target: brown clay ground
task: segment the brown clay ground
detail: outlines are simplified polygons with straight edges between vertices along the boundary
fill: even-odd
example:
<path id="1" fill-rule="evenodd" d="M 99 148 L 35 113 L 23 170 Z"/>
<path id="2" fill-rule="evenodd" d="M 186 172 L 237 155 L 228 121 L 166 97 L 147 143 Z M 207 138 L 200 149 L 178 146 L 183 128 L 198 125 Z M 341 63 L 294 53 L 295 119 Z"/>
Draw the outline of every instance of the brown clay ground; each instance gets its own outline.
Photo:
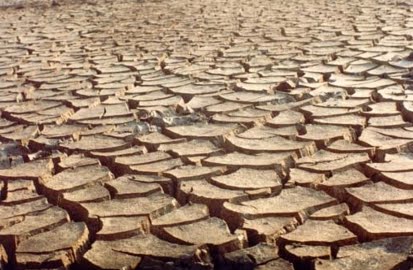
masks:
<path id="1" fill-rule="evenodd" d="M 239 269 L 393 270 L 410 269 L 413 238 L 413 89 L 410 84 L 413 80 L 413 6 L 406 1 L 350 0 L 206 0 L 132 1 L 119 0 L 89 4 L 64 4 L 47 8 L 0 9 L 0 156 L 0 269 Z"/>

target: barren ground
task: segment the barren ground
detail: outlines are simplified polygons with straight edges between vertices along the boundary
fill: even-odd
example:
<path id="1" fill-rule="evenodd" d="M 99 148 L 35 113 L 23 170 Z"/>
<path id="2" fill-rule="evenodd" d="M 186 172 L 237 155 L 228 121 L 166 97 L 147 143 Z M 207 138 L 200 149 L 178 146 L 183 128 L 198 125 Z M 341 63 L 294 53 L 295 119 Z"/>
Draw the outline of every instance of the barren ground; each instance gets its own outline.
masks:
<path id="1" fill-rule="evenodd" d="M 413 236 L 413 53 L 413 7 L 408 1 L 350 0 L 239 0 L 99 1 L 56 1 L 33 1 L 0 11 L 0 269 L 152 269 L 391 270 L 411 269 Z"/>

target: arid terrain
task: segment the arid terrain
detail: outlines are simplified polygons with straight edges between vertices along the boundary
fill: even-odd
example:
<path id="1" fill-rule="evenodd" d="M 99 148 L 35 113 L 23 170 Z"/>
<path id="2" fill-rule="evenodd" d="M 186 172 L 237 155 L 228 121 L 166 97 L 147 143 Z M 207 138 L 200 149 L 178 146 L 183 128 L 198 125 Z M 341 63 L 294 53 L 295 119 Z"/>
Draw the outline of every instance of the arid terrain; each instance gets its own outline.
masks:
<path id="1" fill-rule="evenodd" d="M 210 269 L 303 270 L 410 270 L 413 265 L 413 2 L 382 0 L 152 0 L 74 1 L 42 1 L 29 0 L 32 4 L 0 9 L 0 269 L 129 269 L 206 270 Z"/>

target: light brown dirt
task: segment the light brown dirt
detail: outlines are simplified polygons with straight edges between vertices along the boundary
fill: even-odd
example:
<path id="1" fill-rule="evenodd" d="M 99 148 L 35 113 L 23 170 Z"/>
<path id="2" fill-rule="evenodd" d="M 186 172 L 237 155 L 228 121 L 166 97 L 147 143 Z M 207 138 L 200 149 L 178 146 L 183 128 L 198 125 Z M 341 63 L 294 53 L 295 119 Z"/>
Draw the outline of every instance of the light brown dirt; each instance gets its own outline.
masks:
<path id="1" fill-rule="evenodd" d="M 396 270 L 412 268 L 413 205 L 413 85 L 413 5 L 406 1 L 352 0 L 256 0 L 191 0 L 151 1 L 98 1 L 1 1 L 0 17 L 0 269 L 303 269 Z"/>

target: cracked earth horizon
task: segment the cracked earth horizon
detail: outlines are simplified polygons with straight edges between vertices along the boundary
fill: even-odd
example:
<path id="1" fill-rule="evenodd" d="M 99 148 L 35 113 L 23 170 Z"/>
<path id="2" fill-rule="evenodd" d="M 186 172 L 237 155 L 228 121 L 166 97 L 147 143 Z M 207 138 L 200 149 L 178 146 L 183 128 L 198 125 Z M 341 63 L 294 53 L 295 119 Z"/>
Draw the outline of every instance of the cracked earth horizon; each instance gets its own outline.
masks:
<path id="1" fill-rule="evenodd" d="M 54 1 L 14 1 L 18 7 L 0 8 L 0 269 L 142 269 L 371 270 L 413 270 L 413 4 L 409 1 L 349 0 L 264 0 Z"/>

